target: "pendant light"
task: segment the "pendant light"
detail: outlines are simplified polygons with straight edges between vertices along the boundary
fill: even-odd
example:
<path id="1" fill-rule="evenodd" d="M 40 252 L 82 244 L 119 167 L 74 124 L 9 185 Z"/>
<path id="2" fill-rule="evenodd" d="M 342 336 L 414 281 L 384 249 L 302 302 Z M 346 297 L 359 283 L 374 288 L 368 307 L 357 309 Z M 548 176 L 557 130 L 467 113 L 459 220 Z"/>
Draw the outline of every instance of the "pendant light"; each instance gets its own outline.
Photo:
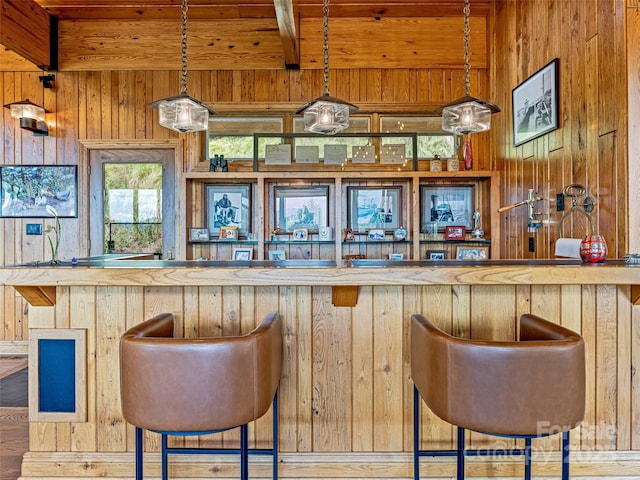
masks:
<path id="1" fill-rule="evenodd" d="M 442 128 L 446 131 L 459 135 L 467 134 L 485 131 L 490 129 L 491 119 L 491 114 L 500 112 L 500 108 L 494 104 L 475 98 L 470 95 L 470 63 L 469 59 L 470 41 L 470 27 L 469 23 L 470 7 L 469 0 L 464 0 L 464 68 L 465 96 L 458 98 L 446 106 L 442 110 Z"/>
<path id="2" fill-rule="evenodd" d="M 329 95 L 329 63 L 328 34 L 329 0 L 323 0 L 323 59 L 324 81 L 324 91 L 323 95 L 310 101 L 298 109 L 295 113 L 297 114 L 304 113 L 304 130 L 308 132 L 329 135 L 335 134 L 348 128 L 349 124 L 349 114 L 357 111 L 358 107 L 347 102 Z"/>
<path id="3" fill-rule="evenodd" d="M 187 92 L 187 0 L 182 0 L 182 32 L 181 53 L 182 61 L 181 84 L 181 93 L 176 96 L 166 98 L 152 102 L 149 106 L 159 111 L 159 124 L 165 127 L 181 133 L 186 133 L 207 130 L 209 115 L 216 113 L 213 109 L 202 102 L 189 96 Z"/>

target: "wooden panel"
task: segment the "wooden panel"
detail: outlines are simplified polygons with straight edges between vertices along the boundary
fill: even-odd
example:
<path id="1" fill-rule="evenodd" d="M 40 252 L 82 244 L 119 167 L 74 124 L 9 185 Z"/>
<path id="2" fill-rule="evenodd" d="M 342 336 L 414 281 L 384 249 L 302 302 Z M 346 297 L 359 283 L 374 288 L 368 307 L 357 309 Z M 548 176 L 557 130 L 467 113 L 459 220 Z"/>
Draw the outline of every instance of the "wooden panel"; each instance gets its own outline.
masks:
<path id="1" fill-rule="evenodd" d="M 17 1 L 1 0 L 0 5 L 0 22 L 3 26 L 0 30 L 0 43 L 4 45 L 37 66 L 52 67 L 56 69 L 57 64 L 56 59 L 51 58 L 51 35 L 50 31 L 51 27 L 49 14 L 34 0 L 25 0 Z"/>

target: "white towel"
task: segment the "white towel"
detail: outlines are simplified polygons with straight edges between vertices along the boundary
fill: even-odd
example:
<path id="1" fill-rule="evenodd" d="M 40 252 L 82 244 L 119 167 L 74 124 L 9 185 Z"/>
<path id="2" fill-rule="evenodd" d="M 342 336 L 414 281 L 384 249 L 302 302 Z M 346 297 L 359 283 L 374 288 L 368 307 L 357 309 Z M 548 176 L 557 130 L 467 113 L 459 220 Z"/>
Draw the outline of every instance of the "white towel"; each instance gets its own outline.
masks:
<path id="1" fill-rule="evenodd" d="M 556 240 L 555 251 L 555 256 L 560 257 L 576 258 L 580 259 L 580 245 L 582 241 L 581 239 L 567 238 L 560 238 Z"/>

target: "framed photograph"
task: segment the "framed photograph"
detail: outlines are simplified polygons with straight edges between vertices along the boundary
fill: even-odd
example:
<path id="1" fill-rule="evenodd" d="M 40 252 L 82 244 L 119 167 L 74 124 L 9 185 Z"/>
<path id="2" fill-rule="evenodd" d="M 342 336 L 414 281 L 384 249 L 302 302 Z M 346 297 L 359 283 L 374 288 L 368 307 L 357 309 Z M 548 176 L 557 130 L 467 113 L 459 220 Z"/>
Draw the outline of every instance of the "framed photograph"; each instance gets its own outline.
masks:
<path id="1" fill-rule="evenodd" d="M 389 260 L 403 260 L 404 258 L 404 254 L 402 253 L 389 253 Z"/>
<path id="2" fill-rule="evenodd" d="M 345 228 L 343 232 L 344 234 L 344 241 L 349 242 L 354 241 L 355 239 L 353 230 L 350 228 Z"/>
<path id="3" fill-rule="evenodd" d="M 556 58 L 535 73 L 515 88 L 512 92 L 514 146 L 520 145 L 530 140 L 545 134 L 559 127 L 559 112 L 558 59 Z"/>
<path id="4" fill-rule="evenodd" d="M 445 227 L 445 240 L 464 240 L 466 235 L 466 230 L 465 226 L 457 225 L 450 225 Z"/>
<path id="5" fill-rule="evenodd" d="M 291 233 L 298 229 L 305 229 L 309 232 L 317 233 L 320 228 L 328 225 L 329 190 L 328 186 L 312 187 L 279 187 L 274 187 L 275 213 L 274 223 L 281 233 Z"/>
<path id="6" fill-rule="evenodd" d="M 220 226 L 219 231 L 219 240 L 238 240 L 238 228 L 234 226 Z"/>
<path id="7" fill-rule="evenodd" d="M 370 229 L 368 233 L 368 239 L 371 241 L 381 241 L 385 240 L 385 230 L 383 229 Z"/>
<path id="8" fill-rule="evenodd" d="M 354 232 L 365 233 L 373 229 L 382 229 L 387 232 L 391 232 L 402 225 L 402 187 L 397 185 L 392 187 L 348 187 L 348 196 L 347 217 L 348 226 Z"/>
<path id="9" fill-rule="evenodd" d="M 189 228 L 189 240 L 193 242 L 204 241 L 210 241 L 209 230 L 206 228 Z"/>
<path id="10" fill-rule="evenodd" d="M 286 259 L 286 252 L 283 250 L 269 250 L 268 253 L 268 259 L 270 260 L 277 261 L 281 261 Z"/>
<path id="11" fill-rule="evenodd" d="M 432 234 L 433 224 L 436 223 L 438 231 L 444 231 L 447 225 L 461 225 L 470 230 L 472 229 L 472 217 L 474 209 L 475 197 L 475 189 L 473 185 L 421 185 L 420 195 L 421 221 L 421 232 Z"/>
<path id="12" fill-rule="evenodd" d="M 251 230 L 251 184 L 205 184 L 204 209 L 206 213 L 207 225 L 211 238 L 220 236 L 220 227 L 236 227 L 238 230 L 238 237 L 246 237 Z"/>
<path id="13" fill-rule="evenodd" d="M 247 261 L 252 259 L 253 253 L 253 248 L 234 248 L 233 251 L 233 259 L 236 260 Z"/>
<path id="14" fill-rule="evenodd" d="M 299 229 L 294 229 L 292 234 L 293 240 L 300 241 L 307 241 L 308 239 L 308 229 L 304 228 L 297 228 Z"/>
<path id="15" fill-rule="evenodd" d="M 427 259 L 430 260 L 445 260 L 446 258 L 446 252 L 443 250 L 438 250 L 436 251 L 428 251 L 427 254 Z"/>
<path id="16" fill-rule="evenodd" d="M 489 246 L 462 246 L 458 245 L 456 251 L 456 259 L 461 260 L 485 260 L 489 258 Z"/>
<path id="17" fill-rule="evenodd" d="M 27 217 L 45 218 L 49 217 L 68 218 L 74 218 L 78 216 L 78 210 L 77 206 L 78 198 L 77 165 L 2 165 L 0 169 L 0 217 L 10 217 L 14 218 Z"/>

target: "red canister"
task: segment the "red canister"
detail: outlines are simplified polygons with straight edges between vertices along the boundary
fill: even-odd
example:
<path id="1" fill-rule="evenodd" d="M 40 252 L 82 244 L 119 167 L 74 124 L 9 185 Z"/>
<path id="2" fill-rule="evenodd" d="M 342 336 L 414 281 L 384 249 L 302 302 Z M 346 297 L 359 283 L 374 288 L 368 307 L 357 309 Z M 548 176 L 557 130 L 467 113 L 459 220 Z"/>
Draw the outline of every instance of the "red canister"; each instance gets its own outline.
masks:
<path id="1" fill-rule="evenodd" d="M 608 250 L 606 241 L 602 235 L 588 235 L 582 240 L 580 247 L 580 255 L 583 261 L 594 263 L 602 262 L 607 258 Z"/>

